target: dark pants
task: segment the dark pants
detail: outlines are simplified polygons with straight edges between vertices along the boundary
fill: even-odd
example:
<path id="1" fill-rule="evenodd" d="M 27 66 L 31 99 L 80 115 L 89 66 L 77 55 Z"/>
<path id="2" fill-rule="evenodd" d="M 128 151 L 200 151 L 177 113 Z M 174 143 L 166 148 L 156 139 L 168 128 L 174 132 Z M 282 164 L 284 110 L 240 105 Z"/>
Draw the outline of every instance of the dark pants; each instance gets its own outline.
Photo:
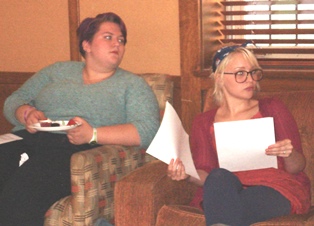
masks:
<path id="1" fill-rule="evenodd" d="M 56 134 L 45 132 L 39 132 L 35 134 L 31 134 L 24 130 L 14 133 L 24 138 L 22 141 L 16 141 L 0 145 L 0 226 L 18 226 L 42 226 L 44 222 L 44 214 L 54 202 L 70 194 L 71 189 L 70 178 L 70 158 L 73 153 L 91 148 L 89 144 L 83 145 L 74 145 L 68 142 L 66 135 L 62 134 Z M 20 154 L 26 152 L 30 159 L 24 163 L 20 168 L 19 166 Z"/>
<path id="2" fill-rule="evenodd" d="M 274 217 L 286 215 L 290 213 L 291 207 L 290 203 L 287 199 L 274 189 L 264 186 L 254 186 L 243 189 L 242 184 L 236 176 L 230 172 L 224 169 L 215 169 L 207 176 L 204 186 L 204 197 L 203 204 L 207 226 L 217 223 L 221 223 L 234 226 L 245 226 L 253 223 L 267 220 Z"/>

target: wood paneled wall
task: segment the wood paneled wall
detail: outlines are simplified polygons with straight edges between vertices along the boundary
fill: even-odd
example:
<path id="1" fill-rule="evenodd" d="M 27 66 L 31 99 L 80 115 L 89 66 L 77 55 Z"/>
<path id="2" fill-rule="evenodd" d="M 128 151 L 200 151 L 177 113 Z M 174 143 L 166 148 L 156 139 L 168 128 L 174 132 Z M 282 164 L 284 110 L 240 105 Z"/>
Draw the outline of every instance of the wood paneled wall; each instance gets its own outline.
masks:
<path id="1" fill-rule="evenodd" d="M 27 79 L 31 77 L 34 73 L 30 72 L 0 72 L 0 111 L 1 109 L 0 118 L 0 134 L 8 133 L 12 129 L 12 125 L 6 120 L 3 114 L 3 106 L 6 98 L 21 86 Z"/>

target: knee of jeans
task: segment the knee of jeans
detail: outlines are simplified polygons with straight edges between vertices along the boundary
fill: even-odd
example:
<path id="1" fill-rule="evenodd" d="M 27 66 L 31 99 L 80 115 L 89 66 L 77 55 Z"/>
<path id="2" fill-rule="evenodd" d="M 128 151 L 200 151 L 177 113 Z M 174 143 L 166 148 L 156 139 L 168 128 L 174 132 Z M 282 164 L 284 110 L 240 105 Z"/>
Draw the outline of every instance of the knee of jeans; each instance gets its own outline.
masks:
<path id="1" fill-rule="evenodd" d="M 212 184 L 217 184 L 218 182 L 220 183 L 224 180 L 230 180 L 230 176 L 232 175 L 233 177 L 233 174 L 229 171 L 225 169 L 221 168 L 216 168 L 212 170 L 207 177 L 204 184 L 204 187 L 208 186 L 212 186 Z"/>

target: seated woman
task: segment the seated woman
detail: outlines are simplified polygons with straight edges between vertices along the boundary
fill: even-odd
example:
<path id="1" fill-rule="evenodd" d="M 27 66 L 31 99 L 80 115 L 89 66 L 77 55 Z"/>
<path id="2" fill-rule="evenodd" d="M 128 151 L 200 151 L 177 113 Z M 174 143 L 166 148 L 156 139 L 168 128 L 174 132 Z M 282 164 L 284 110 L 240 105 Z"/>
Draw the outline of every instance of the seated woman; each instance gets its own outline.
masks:
<path id="1" fill-rule="evenodd" d="M 86 18 L 80 25 L 77 31 L 80 51 L 86 62 L 59 62 L 51 65 L 39 71 L 32 77 L 19 89 L 6 99 L 4 113 L 7 119 L 15 126 L 13 133 L 23 138 L 23 140 L 0 145 L 0 225 L 9 226 L 25 225 L 42 226 L 44 221 L 44 214 L 53 203 L 71 193 L 70 172 L 70 159 L 72 154 L 84 150 L 90 149 L 96 145 L 115 144 L 147 148 L 154 137 L 159 127 L 159 108 L 155 95 L 145 80 L 134 74 L 119 67 L 123 57 L 127 40 L 127 32 L 125 24 L 119 16 L 113 13 L 102 13 L 93 18 Z M 75 128 L 67 131 L 51 132 L 39 132 L 31 126 L 47 118 L 54 120 L 72 120 L 80 125 Z M 20 155 L 25 152 L 29 156 L 29 160 L 19 167 Z"/>
<path id="2" fill-rule="evenodd" d="M 204 210 L 207 225 L 222 224 L 226 225 L 243 226 L 292 213 L 306 213 L 310 206 L 310 181 L 303 171 L 305 164 L 305 159 L 302 153 L 300 137 L 295 120 L 283 103 L 278 100 L 270 98 L 258 100 L 254 98 L 259 88 L 259 82 L 263 77 L 263 72 L 252 52 L 242 46 L 234 45 L 222 47 L 215 55 L 213 61 L 213 71 L 212 76 L 215 82 L 214 97 L 218 107 L 207 112 L 202 113 L 196 117 L 193 123 L 191 134 L 191 148 L 194 161 L 200 180 L 188 176 L 185 172 L 184 166 L 180 159 L 172 160 L 168 167 L 168 176 L 175 180 L 187 180 L 198 185 L 199 188 L 191 204 Z M 265 149 L 265 155 L 277 156 L 278 169 L 272 168 L 234 172 L 220 168 L 216 149 L 213 123 L 218 122 L 253 119 L 264 117 L 273 117 L 274 121 L 276 142 Z"/>

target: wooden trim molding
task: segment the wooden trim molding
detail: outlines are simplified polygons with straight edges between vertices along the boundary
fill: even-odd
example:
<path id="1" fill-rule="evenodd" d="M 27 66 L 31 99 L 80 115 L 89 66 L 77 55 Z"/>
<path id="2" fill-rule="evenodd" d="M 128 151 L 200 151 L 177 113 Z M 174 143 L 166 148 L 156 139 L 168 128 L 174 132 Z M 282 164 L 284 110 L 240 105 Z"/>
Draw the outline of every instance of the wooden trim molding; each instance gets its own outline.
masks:
<path id="1" fill-rule="evenodd" d="M 6 84 L 22 84 L 34 74 L 34 72 L 14 72 L 0 71 L 0 83 L 1 85 Z"/>
<path id="2" fill-rule="evenodd" d="M 78 40 L 77 36 L 76 31 L 80 23 L 80 0 L 68 0 L 68 7 L 69 27 L 70 47 L 70 56 L 72 61 L 79 61 L 81 60 L 81 56 L 79 50 L 78 44 Z"/>
<path id="3" fill-rule="evenodd" d="M 201 32 L 200 34 L 201 23 L 199 14 L 200 10 L 200 4 L 199 0 L 186 0 L 182 1 L 179 1 L 179 15 L 180 37 L 181 78 L 181 107 L 182 113 L 181 117 L 182 123 L 188 134 L 190 131 L 191 125 L 194 118 L 202 110 L 201 95 L 202 78 L 194 76 L 194 72 L 200 70 L 201 60 Z"/>

